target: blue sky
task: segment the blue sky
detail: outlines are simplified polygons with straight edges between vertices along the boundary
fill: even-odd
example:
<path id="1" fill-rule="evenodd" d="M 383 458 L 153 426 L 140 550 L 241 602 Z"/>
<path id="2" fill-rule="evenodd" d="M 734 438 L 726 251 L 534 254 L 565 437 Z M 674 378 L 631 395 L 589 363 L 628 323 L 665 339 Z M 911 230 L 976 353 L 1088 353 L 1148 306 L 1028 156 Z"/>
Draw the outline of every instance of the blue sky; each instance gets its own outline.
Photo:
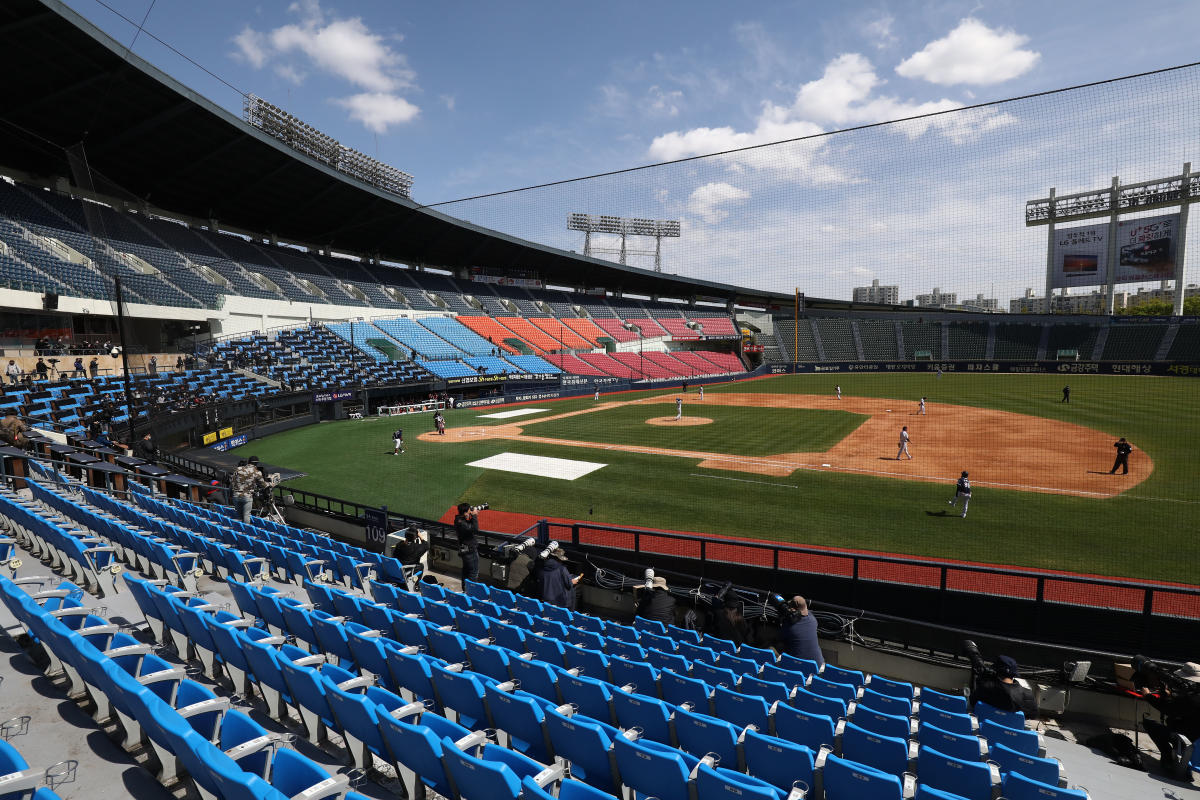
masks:
<path id="1" fill-rule="evenodd" d="M 244 92 L 260 95 L 351 146 L 415 175 L 414 199 L 429 203 L 805 135 L 1161 68 L 1195 60 L 1196 4 L 1182 0 L 1154 4 L 1152 14 L 1115 2 L 759 3 L 342 2 L 246 3 L 156 0 L 145 28 Z M 1185 119 L 1196 117 L 1194 75 L 1185 82 L 1150 82 L 1156 93 L 1145 98 L 1141 89 L 941 117 L 921 125 L 844 136 L 506 198 L 445 206 L 449 213 L 573 250 L 581 244 L 562 225 L 567 210 L 681 218 L 686 239 L 664 245 L 669 271 L 785 290 L 796 284 L 813 295 L 841 296 L 873 277 L 902 284 L 902 297 L 933 287 L 1002 297 L 1039 284 L 1044 238 L 1021 225 L 1022 203 L 1056 185 L 1062 192 L 1102 187 L 1114 173 L 1135 181 L 1176 172 L 1197 140 Z M 143 35 L 134 51 L 201 93 L 240 115 L 241 96 Z M 94 0 L 68 0 L 70 6 L 126 44 L 135 29 Z M 139 22 L 151 0 L 105 0 L 112 8 Z M 1156 124 L 1129 132 L 1129 108 L 1144 101 Z"/>

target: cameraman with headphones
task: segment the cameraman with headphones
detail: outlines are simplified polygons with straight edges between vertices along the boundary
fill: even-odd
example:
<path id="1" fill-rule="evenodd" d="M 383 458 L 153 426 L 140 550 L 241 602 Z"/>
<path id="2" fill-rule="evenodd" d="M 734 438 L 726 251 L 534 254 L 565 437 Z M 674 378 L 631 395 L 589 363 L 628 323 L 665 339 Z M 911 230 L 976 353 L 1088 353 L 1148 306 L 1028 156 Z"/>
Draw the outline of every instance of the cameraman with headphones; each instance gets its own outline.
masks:
<path id="1" fill-rule="evenodd" d="M 780 618 L 780 630 L 777 648 L 782 652 L 795 657 L 815 661 L 820 668 L 825 664 L 817 636 L 817 621 L 810 611 L 806 600 L 798 594 L 786 602 L 781 595 L 773 595 L 772 602 Z"/>

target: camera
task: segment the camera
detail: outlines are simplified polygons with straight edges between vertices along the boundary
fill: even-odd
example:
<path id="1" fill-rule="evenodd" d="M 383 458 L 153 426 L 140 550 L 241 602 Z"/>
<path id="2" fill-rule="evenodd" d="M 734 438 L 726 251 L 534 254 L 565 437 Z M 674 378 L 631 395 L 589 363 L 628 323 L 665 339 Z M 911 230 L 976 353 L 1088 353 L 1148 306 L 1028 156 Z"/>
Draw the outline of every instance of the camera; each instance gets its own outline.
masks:
<path id="1" fill-rule="evenodd" d="M 484 503 L 470 506 L 468 510 L 470 512 L 477 512 L 491 508 L 488 502 Z"/>
<path id="2" fill-rule="evenodd" d="M 795 619 L 797 610 L 790 600 L 785 599 L 783 596 L 777 593 L 770 593 L 767 598 L 767 603 L 775 612 L 778 616 L 781 625 L 791 624 Z"/>

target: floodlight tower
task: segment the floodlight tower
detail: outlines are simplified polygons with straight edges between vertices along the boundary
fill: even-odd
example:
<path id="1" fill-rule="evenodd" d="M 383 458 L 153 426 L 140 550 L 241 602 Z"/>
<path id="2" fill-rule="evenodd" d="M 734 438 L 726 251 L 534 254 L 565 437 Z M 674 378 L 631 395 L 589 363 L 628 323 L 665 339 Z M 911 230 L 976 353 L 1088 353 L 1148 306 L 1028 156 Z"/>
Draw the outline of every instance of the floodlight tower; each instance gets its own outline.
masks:
<path id="1" fill-rule="evenodd" d="M 598 252 L 619 253 L 619 263 L 623 265 L 627 264 L 627 255 L 631 253 L 637 255 L 651 255 L 650 251 L 628 250 L 627 245 L 627 236 L 647 236 L 656 238 L 656 246 L 653 252 L 656 272 L 662 272 L 661 255 L 661 242 L 663 238 L 680 238 L 680 222 L 676 220 L 656 220 L 640 218 L 630 218 L 573 212 L 568 215 L 567 229 L 585 232 L 584 255 L 589 257 Z M 590 236 L 594 233 L 618 235 L 622 238 L 619 250 L 593 247 Z"/>

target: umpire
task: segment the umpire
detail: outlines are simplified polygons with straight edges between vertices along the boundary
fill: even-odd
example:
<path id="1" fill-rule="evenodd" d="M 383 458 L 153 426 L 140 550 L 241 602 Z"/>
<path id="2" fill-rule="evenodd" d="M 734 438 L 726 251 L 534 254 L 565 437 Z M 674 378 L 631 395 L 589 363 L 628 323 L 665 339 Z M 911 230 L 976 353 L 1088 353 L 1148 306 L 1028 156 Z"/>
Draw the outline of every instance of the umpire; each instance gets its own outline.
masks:
<path id="1" fill-rule="evenodd" d="M 1129 456 L 1132 450 L 1132 445 L 1123 437 L 1122 437 L 1113 445 L 1116 450 L 1116 457 L 1112 468 L 1109 474 L 1115 474 L 1118 468 L 1122 468 L 1122 474 L 1128 474 L 1128 462 Z"/>

